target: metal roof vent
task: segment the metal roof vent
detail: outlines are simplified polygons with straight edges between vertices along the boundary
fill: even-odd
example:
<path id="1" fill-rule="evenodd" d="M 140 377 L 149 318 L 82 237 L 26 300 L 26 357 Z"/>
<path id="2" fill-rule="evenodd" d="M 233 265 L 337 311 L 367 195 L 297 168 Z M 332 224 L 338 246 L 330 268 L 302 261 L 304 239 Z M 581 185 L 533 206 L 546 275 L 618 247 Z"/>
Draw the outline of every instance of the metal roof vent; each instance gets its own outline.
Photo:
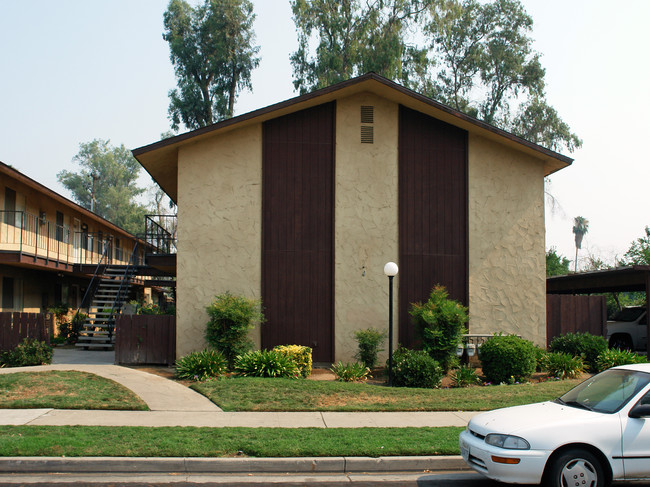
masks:
<path id="1" fill-rule="evenodd" d="M 361 106 L 360 114 L 361 128 L 361 143 L 374 144 L 374 126 L 366 124 L 374 124 L 374 106 Z"/>
<path id="2" fill-rule="evenodd" d="M 361 123 L 364 124 L 370 124 L 374 123 L 374 106 L 361 106 Z"/>
<path id="3" fill-rule="evenodd" d="M 373 144 L 374 142 L 374 127 L 372 126 L 361 126 L 361 143 Z"/>

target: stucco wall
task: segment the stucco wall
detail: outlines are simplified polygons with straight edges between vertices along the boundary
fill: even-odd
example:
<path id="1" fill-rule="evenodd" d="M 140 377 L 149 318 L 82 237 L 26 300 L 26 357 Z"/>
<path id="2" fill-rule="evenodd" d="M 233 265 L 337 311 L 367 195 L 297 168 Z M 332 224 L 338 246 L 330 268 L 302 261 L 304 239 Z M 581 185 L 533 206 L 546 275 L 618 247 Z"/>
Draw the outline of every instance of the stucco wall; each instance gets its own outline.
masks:
<path id="1" fill-rule="evenodd" d="M 208 318 L 205 308 L 216 295 L 226 291 L 256 298 L 261 297 L 261 203 L 262 135 L 261 124 L 239 129 L 183 148 L 179 151 L 178 188 L 177 332 L 177 357 L 205 347 L 204 335 Z M 260 343 L 259 326 L 252 334 L 258 347 Z"/>
<path id="2" fill-rule="evenodd" d="M 335 360 L 351 361 L 358 346 L 353 336 L 353 331 L 371 327 L 388 330 L 388 278 L 382 273 L 385 262 L 398 260 L 397 200 L 398 196 L 397 144 L 398 132 L 398 105 L 387 100 L 368 93 L 337 100 L 335 215 Z M 360 109 L 362 105 L 374 106 L 374 144 L 360 143 Z M 395 325 L 397 321 L 396 307 L 398 283 L 395 279 Z M 397 338 L 397 325 L 393 334 Z M 387 356 L 385 351 L 382 360 Z"/>
<path id="3" fill-rule="evenodd" d="M 483 333 L 504 332 L 517 334 L 545 346 L 546 323 L 544 192 L 543 162 L 474 135 L 469 135 L 469 287 L 470 333 Z"/>

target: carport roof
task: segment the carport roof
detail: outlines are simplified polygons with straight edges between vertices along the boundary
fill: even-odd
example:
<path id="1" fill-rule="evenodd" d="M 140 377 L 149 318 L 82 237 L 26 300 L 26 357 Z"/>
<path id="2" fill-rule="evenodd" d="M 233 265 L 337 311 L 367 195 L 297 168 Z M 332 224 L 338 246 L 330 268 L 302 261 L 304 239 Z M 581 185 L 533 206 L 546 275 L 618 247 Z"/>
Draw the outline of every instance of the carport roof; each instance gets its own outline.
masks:
<path id="1" fill-rule="evenodd" d="M 626 267 L 572 274 L 563 276 L 553 276 L 547 278 L 547 294 L 588 294 L 612 292 L 640 291 L 645 293 L 650 284 L 650 265 L 635 265 Z"/>

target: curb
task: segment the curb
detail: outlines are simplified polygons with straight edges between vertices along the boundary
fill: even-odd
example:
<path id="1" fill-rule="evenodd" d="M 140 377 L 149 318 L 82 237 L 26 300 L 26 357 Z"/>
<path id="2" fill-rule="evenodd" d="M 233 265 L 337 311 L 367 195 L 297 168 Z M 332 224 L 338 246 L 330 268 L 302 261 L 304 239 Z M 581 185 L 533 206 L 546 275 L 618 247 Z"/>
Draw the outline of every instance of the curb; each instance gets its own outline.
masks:
<path id="1" fill-rule="evenodd" d="M 470 470 L 460 456 L 404 456 L 398 457 L 306 457 L 272 458 L 160 458 L 140 457 L 136 458 L 124 457 L 0 457 L 0 474 L 98 473 L 109 472 L 113 474 L 124 473 L 184 473 L 189 474 L 240 473 L 290 473 L 294 474 L 337 473 L 342 474 L 357 473 L 409 472 L 462 471 Z"/>

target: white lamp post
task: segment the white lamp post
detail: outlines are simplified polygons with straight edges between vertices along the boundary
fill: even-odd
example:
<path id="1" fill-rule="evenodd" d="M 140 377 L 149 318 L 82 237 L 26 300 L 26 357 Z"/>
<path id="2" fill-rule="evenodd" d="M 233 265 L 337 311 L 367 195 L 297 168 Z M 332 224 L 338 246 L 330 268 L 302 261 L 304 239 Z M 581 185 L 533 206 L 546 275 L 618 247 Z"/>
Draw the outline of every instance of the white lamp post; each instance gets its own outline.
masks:
<path id="1" fill-rule="evenodd" d="M 389 374 L 388 385 L 392 386 L 393 373 L 392 372 L 392 362 L 393 340 L 393 278 L 398 272 L 398 266 L 393 262 L 388 262 L 384 267 L 384 273 L 389 279 Z"/>

